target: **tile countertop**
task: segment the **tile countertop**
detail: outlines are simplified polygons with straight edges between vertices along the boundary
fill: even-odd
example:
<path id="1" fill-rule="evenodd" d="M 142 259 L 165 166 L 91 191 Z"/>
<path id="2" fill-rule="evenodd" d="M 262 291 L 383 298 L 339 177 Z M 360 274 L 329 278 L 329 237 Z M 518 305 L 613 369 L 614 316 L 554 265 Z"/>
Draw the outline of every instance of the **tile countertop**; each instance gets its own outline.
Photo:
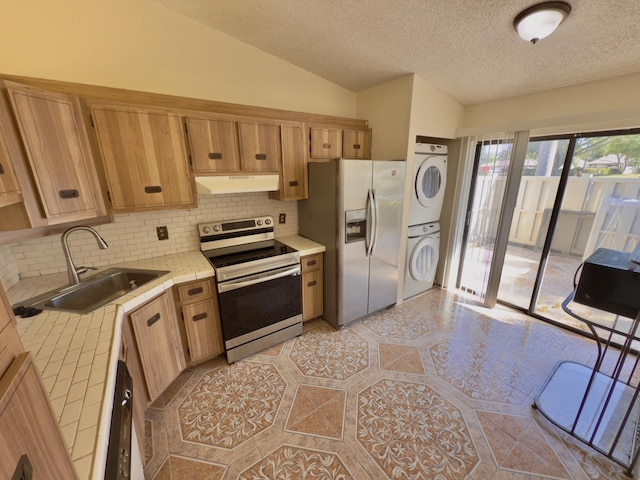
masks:
<path id="1" fill-rule="evenodd" d="M 123 318 L 125 314 L 177 284 L 214 276 L 214 271 L 204 256 L 198 251 L 169 255 L 108 266 L 171 271 L 170 273 L 139 287 L 134 291 L 91 313 L 83 315 L 56 311 L 45 311 L 34 317 L 17 319 L 17 328 L 26 350 L 31 352 L 49 397 L 80 480 L 102 479 L 107 450 L 112 403 Z M 7 291 L 11 303 L 15 304 L 68 283 L 66 273 L 24 278 Z M 298 235 L 291 235 L 277 239 L 299 251 L 301 256 L 324 252 L 326 247 Z"/>

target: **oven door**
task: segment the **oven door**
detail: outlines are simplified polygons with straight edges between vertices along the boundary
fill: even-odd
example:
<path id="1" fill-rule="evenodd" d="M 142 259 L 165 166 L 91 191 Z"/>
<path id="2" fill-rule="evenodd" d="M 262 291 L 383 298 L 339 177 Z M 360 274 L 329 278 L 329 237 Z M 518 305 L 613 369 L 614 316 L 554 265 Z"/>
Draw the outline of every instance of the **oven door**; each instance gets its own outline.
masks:
<path id="1" fill-rule="evenodd" d="M 301 322 L 302 307 L 300 265 L 294 265 L 225 282 L 218 284 L 218 296 L 222 330 L 226 349 L 233 348 L 294 324 Z"/>

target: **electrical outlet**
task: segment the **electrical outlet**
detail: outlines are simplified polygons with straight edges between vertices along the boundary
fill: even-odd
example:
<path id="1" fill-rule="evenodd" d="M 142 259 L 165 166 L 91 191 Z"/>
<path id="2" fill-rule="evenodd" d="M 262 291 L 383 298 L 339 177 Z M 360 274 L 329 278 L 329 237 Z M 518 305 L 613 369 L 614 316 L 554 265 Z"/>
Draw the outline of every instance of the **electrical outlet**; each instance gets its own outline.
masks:
<path id="1" fill-rule="evenodd" d="M 286 222 L 286 213 L 280 213 L 279 216 L 279 223 L 281 224 L 285 224 Z"/>
<path id="2" fill-rule="evenodd" d="M 157 235 L 158 240 L 166 240 L 169 238 L 167 226 L 158 226 L 160 227 L 156 227 Z"/>

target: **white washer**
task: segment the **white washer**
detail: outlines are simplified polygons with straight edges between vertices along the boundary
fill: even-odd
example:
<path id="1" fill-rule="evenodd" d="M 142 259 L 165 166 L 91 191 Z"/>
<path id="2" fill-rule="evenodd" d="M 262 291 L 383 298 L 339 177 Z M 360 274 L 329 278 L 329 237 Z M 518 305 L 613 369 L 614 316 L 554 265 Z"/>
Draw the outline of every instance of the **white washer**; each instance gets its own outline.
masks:
<path id="1" fill-rule="evenodd" d="M 409 298 L 425 291 L 433 287 L 435 275 L 439 257 L 440 229 L 439 222 L 412 226 L 408 228 L 407 256 L 404 282 L 403 299 Z"/>
<path id="2" fill-rule="evenodd" d="M 408 225 L 416 225 L 439 221 L 442 208 L 447 176 L 447 146 L 421 143 L 416 143 L 414 163 L 414 176 L 411 195 L 410 210 Z"/>

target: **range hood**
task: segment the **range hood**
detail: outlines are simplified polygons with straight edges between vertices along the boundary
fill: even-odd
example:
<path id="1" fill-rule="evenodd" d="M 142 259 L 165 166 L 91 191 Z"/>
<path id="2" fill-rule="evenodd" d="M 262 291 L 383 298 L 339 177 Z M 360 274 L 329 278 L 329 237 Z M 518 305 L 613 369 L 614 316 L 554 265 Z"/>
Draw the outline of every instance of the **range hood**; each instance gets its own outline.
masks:
<path id="1" fill-rule="evenodd" d="M 277 191 L 279 188 L 279 175 L 275 174 L 268 175 L 240 175 L 218 176 L 195 176 L 197 192 L 201 194 L 216 194 L 241 193 L 267 191 Z"/>

